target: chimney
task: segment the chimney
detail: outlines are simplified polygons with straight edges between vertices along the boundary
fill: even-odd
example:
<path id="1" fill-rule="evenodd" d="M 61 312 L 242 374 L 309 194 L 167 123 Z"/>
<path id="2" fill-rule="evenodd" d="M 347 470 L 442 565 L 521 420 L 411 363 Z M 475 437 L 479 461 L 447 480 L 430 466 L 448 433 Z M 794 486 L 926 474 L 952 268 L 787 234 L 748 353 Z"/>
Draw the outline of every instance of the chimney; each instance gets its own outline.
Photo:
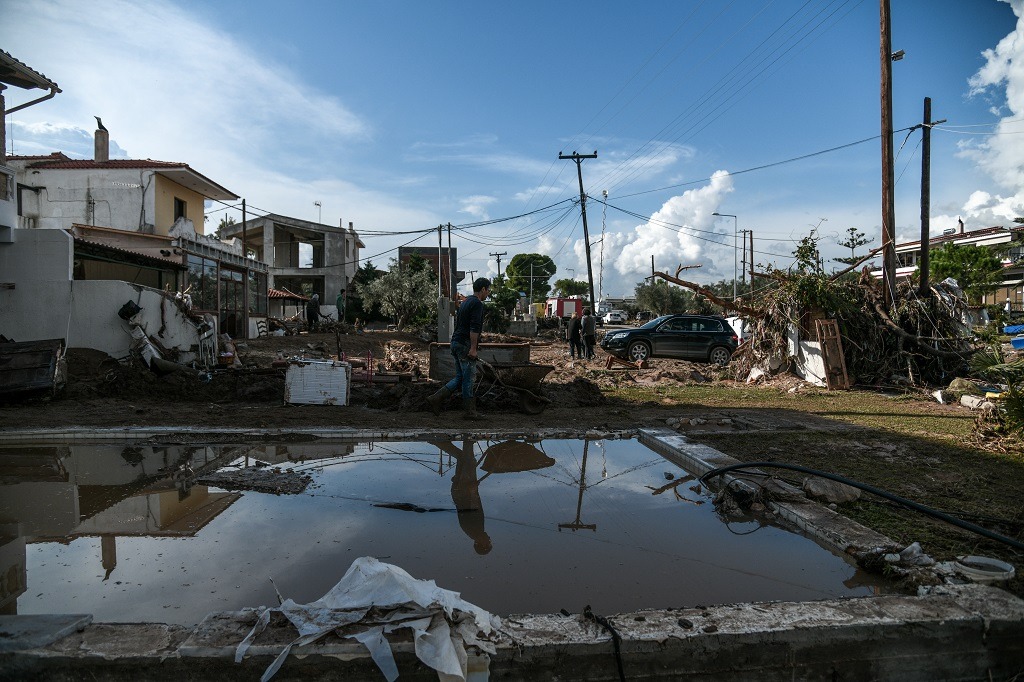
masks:
<path id="1" fill-rule="evenodd" d="M 964 223 L 962 219 L 963 218 L 958 217 L 958 230 L 960 234 L 964 234 Z"/>
<path id="2" fill-rule="evenodd" d="M 109 161 L 109 132 L 104 129 L 98 129 L 95 131 L 94 144 L 94 160 L 98 162 L 105 162 Z"/>
<path id="3" fill-rule="evenodd" d="M 97 127 L 94 138 L 94 160 L 98 162 L 105 162 L 109 161 L 109 134 L 100 117 L 94 116 L 97 123 Z"/>
<path id="4" fill-rule="evenodd" d="M 354 223 L 350 221 L 348 224 L 348 227 L 349 231 L 354 231 L 353 224 Z"/>

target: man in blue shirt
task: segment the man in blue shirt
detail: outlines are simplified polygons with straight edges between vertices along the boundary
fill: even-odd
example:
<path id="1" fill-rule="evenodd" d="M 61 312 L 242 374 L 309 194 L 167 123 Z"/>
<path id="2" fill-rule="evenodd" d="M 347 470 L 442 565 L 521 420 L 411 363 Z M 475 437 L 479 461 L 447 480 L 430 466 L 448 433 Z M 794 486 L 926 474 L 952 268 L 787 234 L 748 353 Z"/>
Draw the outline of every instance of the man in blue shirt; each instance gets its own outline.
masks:
<path id="1" fill-rule="evenodd" d="M 456 315 L 455 327 L 450 344 L 451 353 L 455 361 L 455 377 L 439 390 L 427 398 L 427 403 L 435 415 L 440 415 L 441 408 L 455 392 L 461 388 L 463 403 L 467 418 L 475 420 L 479 416 L 476 409 L 476 399 L 473 395 L 473 382 L 476 366 L 479 338 L 482 331 L 484 314 L 483 302 L 490 294 L 491 282 L 485 278 L 479 278 L 473 282 L 473 295 L 466 298 L 460 306 Z"/>

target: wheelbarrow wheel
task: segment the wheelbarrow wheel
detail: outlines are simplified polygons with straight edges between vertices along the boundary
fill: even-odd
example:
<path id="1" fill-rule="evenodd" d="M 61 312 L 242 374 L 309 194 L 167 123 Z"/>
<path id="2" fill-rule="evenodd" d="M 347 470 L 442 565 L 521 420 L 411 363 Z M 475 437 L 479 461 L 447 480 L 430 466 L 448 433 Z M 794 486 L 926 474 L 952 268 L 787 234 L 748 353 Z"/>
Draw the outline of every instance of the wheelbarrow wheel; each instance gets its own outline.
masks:
<path id="1" fill-rule="evenodd" d="M 540 414 L 546 408 L 547 403 L 534 397 L 526 393 L 520 393 L 519 399 L 521 409 L 526 413 L 532 415 Z"/>

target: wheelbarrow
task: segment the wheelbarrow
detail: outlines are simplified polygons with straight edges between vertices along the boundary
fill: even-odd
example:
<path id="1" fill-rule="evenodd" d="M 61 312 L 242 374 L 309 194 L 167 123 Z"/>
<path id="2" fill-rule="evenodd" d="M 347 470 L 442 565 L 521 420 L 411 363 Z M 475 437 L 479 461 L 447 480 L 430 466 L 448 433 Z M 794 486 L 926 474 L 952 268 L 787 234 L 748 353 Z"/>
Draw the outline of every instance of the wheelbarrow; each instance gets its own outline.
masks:
<path id="1" fill-rule="evenodd" d="M 555 366 L 530 363 L 489 363 L 482 360 L 477 360 L 477 381 L 475 393 L 480 398 L 504 388 L 517 394 L 521 409 L 528 414 L 540 414 L 552 401 L 540 394 L 540 385 L 545 376 L 553 370 Z"/>

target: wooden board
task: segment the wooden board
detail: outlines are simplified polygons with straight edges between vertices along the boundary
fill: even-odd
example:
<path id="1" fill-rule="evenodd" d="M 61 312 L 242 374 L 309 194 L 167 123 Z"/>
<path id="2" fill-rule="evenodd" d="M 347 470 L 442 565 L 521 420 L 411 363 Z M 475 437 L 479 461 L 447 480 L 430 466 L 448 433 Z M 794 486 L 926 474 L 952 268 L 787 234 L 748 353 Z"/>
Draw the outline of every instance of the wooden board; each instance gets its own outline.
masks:
<path id="1" fill-rule="evenodd" d="M 815 321 L 817 334 L 826 371 L 826 385 L 831 390 L 845 390 L 850 388 L 850 380 L 845 365 L 845 360 L 838 326 L 835 320 L 817 319 Z"/>

